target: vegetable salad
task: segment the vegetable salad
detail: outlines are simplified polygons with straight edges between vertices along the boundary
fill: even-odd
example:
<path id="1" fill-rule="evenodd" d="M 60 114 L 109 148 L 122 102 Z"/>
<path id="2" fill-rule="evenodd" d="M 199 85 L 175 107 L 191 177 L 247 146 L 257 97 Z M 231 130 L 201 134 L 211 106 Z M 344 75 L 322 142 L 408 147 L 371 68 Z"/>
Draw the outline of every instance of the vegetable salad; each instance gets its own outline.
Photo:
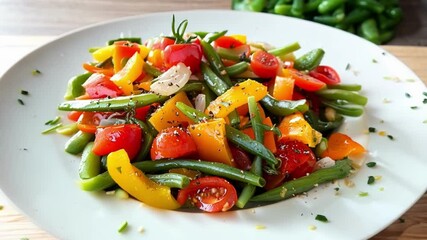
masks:
<path id="1" fill-rule="evenodd" d="M 362 115 L 367 99 L 360 94 L 361 85 L 342 84 L 339 74 L 330 66 L 322 65 L 324 49 L 313 49 L 299 54 L 300 45 L 296 42 L 277 47 L 261 42 L 250 42 L 244 34 L 230 34 L 226 31 L 214 32 L 186 32 L 187 19 L 176 25 L 173 17 L 171 35 L 154 37 L 150 39 L 122 38 L 109 41 L 105 47 L 91 48 L 92 62 L 82 64 L 85 72 L 70 79 L 65 96 L 65 101 L 58 106 L 58 110 L 67 111 L 71 124 L 61 128 L 59 132 L 72 135 L 65 145 L 65 152 L 81 156 L 79 172 L 80 186 L 85 191 L 114 191 L 124 193 L 150 206 L 164 209 L 197 208 L 207 212 L 218 212 L 236 208 L 244 208 L 248 203 L 280 201 L 308 191 L 319 184 L 348 176 L 353 166 L 350 159 L 365 152 L 364 147 L 346 135 L 338 131 L 346 116 L 357 117 Z"/>

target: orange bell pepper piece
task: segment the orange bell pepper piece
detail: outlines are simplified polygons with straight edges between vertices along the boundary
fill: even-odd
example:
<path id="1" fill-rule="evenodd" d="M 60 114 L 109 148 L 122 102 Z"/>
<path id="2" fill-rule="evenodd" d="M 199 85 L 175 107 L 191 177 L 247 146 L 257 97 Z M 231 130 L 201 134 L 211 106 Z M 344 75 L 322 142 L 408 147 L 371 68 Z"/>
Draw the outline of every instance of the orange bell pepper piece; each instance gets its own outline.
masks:
<path id="1" fill-rule="evenodd" d="M 321 141 L 322 135 L 321 133 L 312 128 L 310 124 L 305 120 L 301 112 L 296 112 L 296 113 L 286 116 L 281 122 L 278 127 L 282 134 L 282 138 L 286 138 L 300 141 L 306 144 L 310 147 L 315 147 Z"/>
<path id="2" fill-rule="evenodd" d="M 326 150 L 321 154 L 321 157 L 329 157 L 333 159 L 334 160 L 340 160 L 352 155 L 355 155 L 360 154 L 366 152 L 366 149 L 360 144 L 351 139 L 349 136 L 342 133 L 332 133 L 329 138 L 328 141 L 328 146 Z"/>

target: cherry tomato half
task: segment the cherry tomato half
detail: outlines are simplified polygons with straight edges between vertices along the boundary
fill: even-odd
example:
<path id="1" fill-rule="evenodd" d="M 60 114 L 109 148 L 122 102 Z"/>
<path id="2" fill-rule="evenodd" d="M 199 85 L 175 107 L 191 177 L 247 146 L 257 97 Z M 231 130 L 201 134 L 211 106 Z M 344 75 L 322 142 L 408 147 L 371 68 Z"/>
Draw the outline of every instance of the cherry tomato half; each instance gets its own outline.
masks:
<path id="1" fill-rule="evenodd" d="M 325 87 L 326 85 L 327 84 L 309 75 L 294 69 L 283 69 L 283 75 L 287 77 L 292 77 L 295 81 L 295 85 L 307 91 L 316 91 L 321 89 Z"/>
<path id="2" fill-rule="evenodd" d="M 262 78 L 272 78 L 276 76 L 279 68 L 279 63 L 276 57 L 273 55 L 267 52 L 259 50 L 252 54 L 251 61 L 250 65 L 254 73 L 258 76 Z"/>
<path id="3" fill-rule="evenodd" d="M 164 129 L 157 135 L 152 144 L 151 151 L 150 149 L 151 159 L 154 160 L 168 158 L 176 158 L 194 156 L 197 154 L 197 147 L 193 139 L 189 133 L 184 129 L 180 127 L 170 127 L 165 129 Z"/>
<path id="4" fill-rule="evenodd" d="M 133 159 L 138 153 L 140 149 L 141 145 L 142 135 L 142 131 L 140 127 L 136 124 L 125 124 L 121 125 L 115 125 L 99 128 L 97 130 L 95 137 L 94 145 L 92 150 L 96 155 L 101 156 L 106 155 L 117 150 L 124 149 L 127 153 L 130 159 Z"/>
<path id="5" fill-rule="evenodd" d="M 199 71 L 202 57 L 202 51 L 200 45 L 192 43 L 188 44 L 175 44 L 169 45 L 165 48 L 164 53 L 164 59 L 166 67 L 169 68 L 178 64 L 179 63 L 184 63 L 188 67 L 190 67 L 191 73 L 195 73 Z"/>
<path id="6" fill-rule="evenodd" d="M 283 161 L 279 170 L 281 172 L 277 175 L 266 175 L 264 176 L 267 182 L 265 188 L 270 189 L 274 188 L 280 185 L 283 181 L 289 177 L 290 179 L 299 178 L 304 176 L 308 173 L 311 173 L 313 170 L 316 162 L 316 158 L 312 150 L 305 144 L 299 141 L 284 139 L 280 139 L 277 144 L 277 148 L 276 157 Z"/>
<path id="7" fill-rule="evenodd" d="M 313 70 L 309 72 L 309 75 L 329 85 L 335 85 L 340 83 L 341 82 L 339 74 L 331 67 L 327 66 L 320 65 Z"/>
<path id="8" fill-rule="evenodd" d="M 226 180 L 222 178 L 213 176 L 208 176 L 192 180 L 187 187 L 182 189 L 178 193 L 177 200 L 182 206 L 188 200 L 192 204 L 204 211 L 209 212 L 215 212 L 226 211 L 232 208 L 235 204 L 237 200 L 237 194 L 236 190 L 233 185 Z"/>
<path id="9" fill-rule="evenodd" d="M 232 144 L 229 144 L 229 147 L 234 161 L 239 169 L 244 170 L 250 170 L 252 162 L 250 157 L 248 153 Z"/>
<path id="10" fill-rule="evenodd" d="M 233 48 L 238 47 L 244 44 L 238 40 L 237 39 L 230 36 L 221 36 L 214 42 L 217 47 L 229 48 Z"/>

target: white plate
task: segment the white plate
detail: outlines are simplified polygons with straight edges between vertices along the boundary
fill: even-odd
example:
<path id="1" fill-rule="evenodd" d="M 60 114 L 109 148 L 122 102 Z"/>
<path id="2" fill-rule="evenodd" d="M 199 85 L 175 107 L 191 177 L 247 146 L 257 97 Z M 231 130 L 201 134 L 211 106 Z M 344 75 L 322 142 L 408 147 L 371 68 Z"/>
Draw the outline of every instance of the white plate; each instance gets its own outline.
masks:
<path id="1" fill-rule="evenodd" d="M 427 190 L 427 170 L 424 139 L 427 135 L 426 114 L 426 105 L 422 103 L 427 88 L 408 68 L 394 57 L 377 46 L 341 31 L 305 21 L 272 15 L 225 11 L 190 11 L 175 13 L 177 20 L 189 19 L 188 31 L 218 31 L 228 29 L 230 33 L 246 33 L 249 40 L 269 42 L 278 47 L 298 40 L 302 47 L 298 54 L 320 47 L 325 49 L 326 53 L 323 63 L 333 66 L 337 69 L 346 83 L 361 83 L 364 88 L 363 93 L 370 99 L 364 117 L 348 120 L 343 129 L 366 146 L 369 152 L 366 160 L 378 162 L 377 168 L 363 168 L 351 179 L 356 185 L 352 188 L 346 187 L 342 181 L 317 188 L 305 197 L 300 197 L 267 206 L 218 214 L 189 213 L 152 209 L 132 200 L 121 200 L 101 194 L 94 194 L 82 191 L 76 186 L 79 159 L 67 154 L 62 150 L 67 137 L 56 135 L 41 135 L 45 122 L 59 114 L 55 107 L 62 101 L 68 78 L 82 72 L 81 64 L 89 60 L 88 47 L 103 45 L 107 40 L 123 36 L 140 36 L 144 39 L 170 32 L 172 13 L 160 13 L 122 19 L 85 28 L 63 36 L 30 53 L 4 74 L 0 84 L 0 123 L 1 129 L 0 152 L 0 187 L 18 207 L 44 229 L 61 239 L 164 239 L 168 236 L 178 239 L 232 239 L 271 239 L 285 236 L 291 239 L 356 239 L 367 238 L 377 233 L 398 218 Z M 368 126 L 394 136 L 394 141 L 376 133 L 366 134 Z M 128 221 L 130 227 L 124 235 L 116 232 L 123 221 Z M 317 214 L 325 215 L 331 222 L 325 224 L 314 219 Z M 383 176 L 373 185 L 367 185 L 367 178 L 371 176 Z M 36 76 L 31 74 L 33 69 L 40 69 L 43 74 Z M 29 97 L 20 94 L 21 89 L 30 91 Z M 19 97 L 26 103 L 23 107 L 16 101 Z M 336 195 L 334 188 L 340 185 L 340 195 Z M 359 197 L 360 192 L 370 193 L 367 197 Z M 145 229 L 144 233 L 137 232 L 140 227 Z M 309 230 L 310 226 L 317 226 L 316 230 Z"/>

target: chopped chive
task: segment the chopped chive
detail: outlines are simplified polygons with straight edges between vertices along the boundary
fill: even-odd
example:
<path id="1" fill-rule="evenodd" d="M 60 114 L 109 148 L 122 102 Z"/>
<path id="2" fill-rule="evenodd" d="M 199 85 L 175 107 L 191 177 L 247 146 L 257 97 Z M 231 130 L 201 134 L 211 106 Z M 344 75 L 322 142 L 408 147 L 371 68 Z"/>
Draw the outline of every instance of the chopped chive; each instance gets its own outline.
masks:
<path id="1" fill-rule="evenodd" d="M 374 63 L 378 63 L 379 62 L 375 59 L 372 59 L 373 64 Z"/>
<path id="2" fill-rule="evenodd" d="M 372 168 L 376 166 L 376 162 L 369 162 L 365 164 L 367 165 L 366 166 L 370 168 Z"/>
<path id="3" fill-rule="evenodd" d="M 419 108 L 417 107 L 419 106 L 411 106 L 410 108 L 414 110 Z"/>
<path id="4" fill-rule="evenodd" d="M 374 127 L 369 127 L 368 130 L 370 133 L 375 133 L 376 132 L 376 128 Z"/>
<path id="5" fill-rule="evenodd" d="M 348 62 L 348 64 L 346 66 L 345 70 L 350 70 L 351 66 Z"/>
<path id="6" fill-rule="evenodd" d="M 22 99 L 18 99 L 18 101 L 21 105 L 25 105 L 24 101 Z"/>
<path id="7" fill-rule="evenodd" d="M 46 134 L 50 133 L 54 131 L 63 125 L 61 124 L 63 123 L 56 123 L 58 124 L 54 125 L 51 127 L 43 131 L 42 130 L 42 134 Z"/>
<path id="8" fill-rule="evenodd" d="M 424 99 L 423 100 L 423 104 L 427 104 L 427 98 L 426 98 Z"/>
<path id="9" fill-rule="evenodd" d="M 339 187 L 335 187 L 334 189 L 335 191 L 339 191 L 341 189 Z"/>
<path id="10" fill-rule="evenodd" d="M 361 197 L 367 197 L 368 196 L 368 192 L 360 192 L 359 195 Z"/>
<path id="11" fill-rule="evenodd" d="M 405 93 L 405 96 L 409 98 L 411 97 L 411 94 L 407 93 Z"/>
<path id="12" fill-rule="evenodd" d="M 46 122 L 45 121 L 45 125 L 53 125 L 57 124 L 60 120 L 61 118 L 58 116 L 55 117 L 55 118 Z"/>
<path id="13" fill-rule="evenodd" d="M 33 69 L 35 70 L 32 70 L 32 75 L 35 75 L 33 76 L 41 74 L 41 71 L 37 69 Z"/>
<path id="14" fill-rule="evenodd" d="M 390 140 L 394 140 L 394 136 L 390 135 L 387 135 L 387 136 Z"/>
<path id="15" fill-rule="evenodd" d="M 427 92 L 423 92 L 423 95 L 427 97 Z"/>
<path id="16" fill-rule="evenodd" d="M 375 181 L 375 177 L 371 176 L 369 176 L 368 179 L 367 183 L 370 185 L 372 185 Z"/>
<path id="17" fill-rule="evenodd" d="M 25 90 L 21 90 L 21 94 L 24 95 L 29 95 L 29 92 Z"/>
<path id="18" fill-rule="evenodd" d="M 127 229 L 128 223 L 127 221 L 124 221 L 120 226 L 118 230 L 119 233 L 121 233 L 125 231 Z"/>
<path id="19" fill-rule="evenodd" d="M 29 238 L 25 237 L 21 238 L 19 239 L 21 240 L 29 240 Z"/>
<path id="20" fill-rule="evenodd" d="M 2 205 L 0 205 L 0 210 L 3 210 L 4 208 L 4 206 Z"/>
<path id="21" fill-rule="evenodd" d="M 315 220 L 316 220 L 323 222 L 328 222 L 328 219 L 323 215 L 318 214 L 317 216 L 316 214 Z"/>

